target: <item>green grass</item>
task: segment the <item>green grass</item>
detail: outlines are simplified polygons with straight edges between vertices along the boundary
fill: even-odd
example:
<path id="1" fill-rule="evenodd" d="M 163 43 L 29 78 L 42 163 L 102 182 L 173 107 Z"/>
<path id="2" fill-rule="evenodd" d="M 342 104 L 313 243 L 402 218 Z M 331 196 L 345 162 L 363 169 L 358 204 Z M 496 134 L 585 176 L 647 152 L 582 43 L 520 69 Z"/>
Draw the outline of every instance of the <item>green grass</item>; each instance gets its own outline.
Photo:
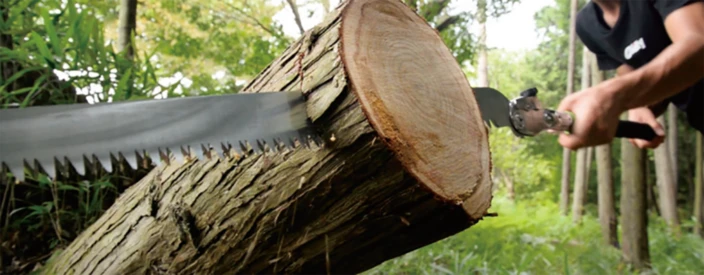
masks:
<path id="1" fill-rule="evenodd" d="M 500 213 L 498 217 L 487 218 L 469 229 L 454 236 L 388 261 L 365 274 L 630 274 L 628 267 L 620 261 L 620 250 L 602 244 L 599 224 L 596 217 L 587 215 L 581 225 L 573 225 L 571 218 L 559 215 L 557 206 L 553 203 L 541 205 L 515 204 L 498 196 L 494 201 L 491 211 Z M 704 274 L 704 241 L 690 234 L 684 234 L 678 238 L 666 233 L 664 225 L 651 217 L 652 224 L 649 228 L 650 250 L 653 274 Z"/>

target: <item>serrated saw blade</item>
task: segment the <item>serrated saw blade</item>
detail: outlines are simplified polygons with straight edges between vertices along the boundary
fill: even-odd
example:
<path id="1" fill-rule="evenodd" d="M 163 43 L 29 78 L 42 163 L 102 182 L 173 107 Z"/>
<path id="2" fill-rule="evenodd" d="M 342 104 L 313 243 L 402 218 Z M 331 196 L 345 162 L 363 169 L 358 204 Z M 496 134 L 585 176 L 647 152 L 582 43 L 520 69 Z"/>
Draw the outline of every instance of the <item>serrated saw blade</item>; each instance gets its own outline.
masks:
<path id="1" fill-rule="evenodd" d="M 182 153 L 194 153 L 200 158 L 212 154 L 223 155 L 225 149 L 233 149 L 241 153 L 243 148 L 250 148 L 255 152 L 261 152 L 264 143 L 274 150 L 284 144 L 291 145 L 295 142 L 317 137 L 307 116 L 305 99 L 300 92 L 268 92 L 256 93 L 174 98 L 113 103 L 60 105 L 0 110 L 0 164 L 5 164 L 16 179 L 23 181 L 25 162 L 33 167 L 35 163 L 39 163 L 51 178 L 55 177 L 55 161 L 64 166 L 66 160 L 81 174 L 85 172 L 86 161 L 98 161 L 108 172 L 112 169 L 111 160 L 122 157 L 134 167 L 139 157 L 146 153 L 156 162 L 169 151 L 179 159 L 183 159 Z"/>

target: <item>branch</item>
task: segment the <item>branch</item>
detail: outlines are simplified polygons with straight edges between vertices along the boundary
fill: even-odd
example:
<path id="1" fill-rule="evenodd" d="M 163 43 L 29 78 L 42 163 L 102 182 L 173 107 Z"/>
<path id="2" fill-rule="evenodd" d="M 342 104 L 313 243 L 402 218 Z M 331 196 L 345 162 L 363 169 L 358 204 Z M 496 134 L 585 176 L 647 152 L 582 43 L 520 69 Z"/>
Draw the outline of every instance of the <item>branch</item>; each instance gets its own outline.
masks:
<path id="1" fill-rule="evenodd" d="M 422 17 L 426 19 L 427 21 L 431 21 L 438 15 L 447 7 L 450 2 L 450 0 L 436 0 L 434 1 L 429 3 L 424 6 L 429 7 L 422 12 Z"/>
<path id="2" fill-rule="evenodd" d="M 251 20 L 255 23 L 254 24 L 258 26 L 265 31 L 274 36 L 278 36 L 278 34 L 274 31 L 268 27 L 266 26 L 257 19 L 246 12 L 242 9 L 237 7 L 230 3 L 225 2 L 225 4 L 242 15 Z"/>
<path id="3" fill-rule="evenodd" d="M 436 28 L 437 32 L 441 32 L 446 29 L 457 23 L 461 18 L 459 15 L 453 15 L 455 16 L 450 16 L 444 19 Z"/>
<path id="4" fill-rule="evenodd" d="M 287 2 L 289 5 L 294 15 L 294 19 L 298 27 L 301 34 L 305 34 L 305 30 L 303 26 L 302 27 L 302 23 L 295 0 L 287 0 Z"/>

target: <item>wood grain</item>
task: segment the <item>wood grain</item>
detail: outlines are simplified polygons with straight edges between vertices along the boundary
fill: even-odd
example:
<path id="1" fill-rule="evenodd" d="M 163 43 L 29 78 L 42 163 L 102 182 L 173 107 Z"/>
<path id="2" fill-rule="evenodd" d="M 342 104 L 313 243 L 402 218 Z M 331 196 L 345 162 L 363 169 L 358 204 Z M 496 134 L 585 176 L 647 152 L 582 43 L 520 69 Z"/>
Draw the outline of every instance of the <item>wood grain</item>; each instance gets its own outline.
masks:
<path id="1" fill-rule="evenodd" d="M 409 172 L 443 200 L 458 204 L 466 202 L 488 207 L 490 198 L 487 194 L 490 183 L 490 158 L 488 135 L 471 88 L 464 74 L 456 61 L 437 33 L 420 17 L 399 1 L 361 0 L 350 3 L 351 7 L 345 10 L 341 30 L 343 60 L 350 83 L 372 126 L 393 151 Z M 482 193 L 481 198 L 469 200 L 474 193 Z M 480 215 L 472 208 L 473 215 Z"/>

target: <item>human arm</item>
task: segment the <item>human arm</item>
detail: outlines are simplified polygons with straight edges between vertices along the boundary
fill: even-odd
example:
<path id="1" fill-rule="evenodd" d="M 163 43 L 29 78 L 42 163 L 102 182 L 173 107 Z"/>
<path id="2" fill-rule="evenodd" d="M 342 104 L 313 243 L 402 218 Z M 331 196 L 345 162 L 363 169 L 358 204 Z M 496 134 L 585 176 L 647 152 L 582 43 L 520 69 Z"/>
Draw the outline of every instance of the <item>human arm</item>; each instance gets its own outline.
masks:
<path id="1" fill-rule="evenodd" d="M 572 149 L 609 143 L 615 135 L 619 115 L 625 111 L 655 104 L 689 87 L 704 76 L 704 1 L 699 1 L 679 8 L 669 14 L 665 20 L 665 27 L 673 43 L 649 63 L 635 70 L 627 67 L 619 68 L 621 72 L 617 77 L 610 79 L 585 90 L 571 95 L 565 98 L 558 107 L 558 111 L 570 111 L 576 115 L 571 134 L 562 134 L 559 139 L 560 144 L 564 147 Z M 664 132 L 660 132 L 655 128 L 659 136 L 664 136 Z"/>
<path id="2" fill-rule="evenodd" d="M 670 13 L 664 21 L 665 27 L 672 41 L 671 45 L 664 50 L 649 63 L 636 70 L 624 68 L 625 73 L 603 86 L 611 86 L 614 88 L 604 91 L 611 94 L 615 100 L 622 103 L 622 109 L 627 110 L 639 107 L 653 105 L 682 91 L 704 77 L 704 1 L 699 1 L 685 6 Z"/>
<path id="3" fill-rule="evenodd" d="M 632 144 L 640 148 L 657 148 L 664 140 L 664 135 L 665 131 L 662 125 L 655 119 L 664 112 L 665 108 L 653 108 L 653 106 L 645 106 L 643 107 L 639 107 L 628 110 L 628 120 L 631 121 L 646 124 L 653 128 L 658 135 L 656 138 L 650 141 L 641 139 L 628 139 Z M 616 73 L 617 77 L 625 75 L 634 71 L 634 68 L 626 64 L 623 64 L 617 68 Z"/>

